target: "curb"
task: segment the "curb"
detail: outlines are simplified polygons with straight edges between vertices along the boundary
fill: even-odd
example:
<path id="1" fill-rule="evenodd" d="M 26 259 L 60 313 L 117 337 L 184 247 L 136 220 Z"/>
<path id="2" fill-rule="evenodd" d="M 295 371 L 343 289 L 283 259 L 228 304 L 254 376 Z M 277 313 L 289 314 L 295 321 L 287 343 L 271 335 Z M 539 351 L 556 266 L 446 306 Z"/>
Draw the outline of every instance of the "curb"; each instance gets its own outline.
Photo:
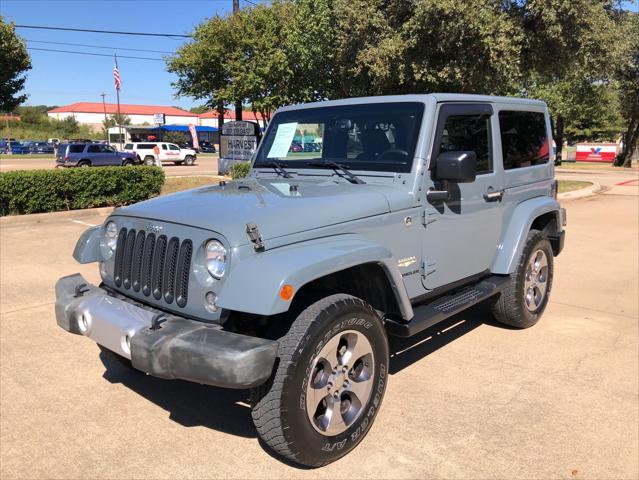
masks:
<path id="1" fill-rule="evenodd" d="M 602 186 L 599 184 L 591 181 L 592 185 L 591 186 L 576 190 L 558 194 L 558 200 L 572 200 L 584 198 L 595 195 L 602 190 Z"/>
<path id="2" fill-rule="evenodd" d="M 56 212 L 49 212 L 33 214 L 16 215 L 0 217 L 0 226 L 24 224 L 39 223 L 71 218 L 76 219 L 95 217 L 109 214 L 117 207 L 99 207 L 97 208 L 64 211 Z"/>

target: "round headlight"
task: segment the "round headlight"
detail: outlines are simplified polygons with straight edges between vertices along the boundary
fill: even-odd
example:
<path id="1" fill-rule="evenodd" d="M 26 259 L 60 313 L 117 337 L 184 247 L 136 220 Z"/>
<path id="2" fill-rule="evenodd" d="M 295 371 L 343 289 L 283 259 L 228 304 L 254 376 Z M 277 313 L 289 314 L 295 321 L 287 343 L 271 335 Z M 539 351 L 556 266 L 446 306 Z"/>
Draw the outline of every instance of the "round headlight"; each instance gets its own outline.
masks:
<path id="1" fill-rule="evenodd" d="M 225 274 L 227 252 L 223 244 L 216 240 L 211 240 L 207 242 L 205 249 L 207 271 L 215 278 L 219 279 Z"/>
<path id="2" fill-rule="evenodd" d="M 116 225 L 113 221 L 109 221 L 105 227 L 104 233 L 100 241 L 100 251 L 104 260 L 110 259 L 113 255 L 116 249 L 117 245 L 118 230 Z"/>

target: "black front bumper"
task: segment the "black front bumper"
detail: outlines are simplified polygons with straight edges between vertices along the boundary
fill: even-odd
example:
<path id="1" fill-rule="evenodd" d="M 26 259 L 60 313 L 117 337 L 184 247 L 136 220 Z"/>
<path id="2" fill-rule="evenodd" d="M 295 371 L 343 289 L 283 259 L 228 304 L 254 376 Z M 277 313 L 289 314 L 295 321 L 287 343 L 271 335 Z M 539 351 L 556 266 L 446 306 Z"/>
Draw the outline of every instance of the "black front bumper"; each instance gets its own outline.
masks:
<path id="1" fill-rule="evenodd" d="M 153 376 L 170 379 L 181 379 L 209 385 L 231 388 L 250 388 L 261 384 L 270 378 L 277 353 L 278 342 L 224 331 L 220 325 L 201 322 L 167 314 L 163 320 L 152 327 L 153 318 L 157 316 L 158 311 L 113 295 L 103 289 L 90 284 L 79 274 L 60 278 L 56 285 L 56 319 L 59 326 L 68 332 L 86 336 L 110 350 L 131 360 L 133 367 Z"/>

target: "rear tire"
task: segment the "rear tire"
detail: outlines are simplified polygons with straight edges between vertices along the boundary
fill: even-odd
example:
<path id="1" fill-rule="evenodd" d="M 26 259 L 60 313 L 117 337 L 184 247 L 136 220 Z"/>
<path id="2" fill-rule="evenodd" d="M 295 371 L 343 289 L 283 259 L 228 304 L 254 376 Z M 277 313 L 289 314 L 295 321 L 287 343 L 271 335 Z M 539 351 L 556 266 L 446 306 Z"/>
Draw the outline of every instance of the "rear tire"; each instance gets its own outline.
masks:
<path id="1" fill-rule="evenodd" d="M 82 168 L 91 167 L 91 162 L 87 160 L 83 160 L 79 162 L 77 166 Z"/>
<path id="2" fill-rule="evenodd" d="M 144 159 L 144 165 L 148 166 L 152 166 L 155 165 L 155 158 L 152 156 L 146 156 Z"/>
<path id="3" fill-rule="evenodd" d="M 276 373 L 267 383 L 251 391 L 252 417 L 261 440 L 278 454 L 295 463 L 306 466 L 317 467 L 330 463 L 345 455 L 357 446 L 368 432 L 381 405 L 388 378 L 388 346 L 386 333 L 381 320 L 373 308 L 362 300 L 345 294 L 328 296 L 309 306 L 296 318 L 287 334 L 279 340 L 278 363 Z"/>
<path id="4" fill-rule="evenodd" d="M 515 271 L 511 276 L 508 286 L 499 294 L 492 308 L 494 317 L 501 323 L 518 328 L 527 328 L 537 324 L 547 305 L 551 291 L 553 278 L 553 251 L 549 241 L 539 230 L 530 230 L 519 263 Z"/>

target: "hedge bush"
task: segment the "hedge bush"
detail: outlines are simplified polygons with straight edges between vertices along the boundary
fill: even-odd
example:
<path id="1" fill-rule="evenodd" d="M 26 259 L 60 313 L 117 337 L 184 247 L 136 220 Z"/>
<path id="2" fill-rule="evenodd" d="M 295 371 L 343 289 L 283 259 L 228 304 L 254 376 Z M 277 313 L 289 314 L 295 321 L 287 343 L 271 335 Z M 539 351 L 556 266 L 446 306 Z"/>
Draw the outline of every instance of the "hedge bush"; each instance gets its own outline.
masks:
<path id="1" fill-rule="evenodd" d="M 79 209 L 108 206 L 119 206 L 138 202 L 158 195 L 164 182 L 164 173 L 161 168 L 144 166 L 128 167 L 116 167 L 79 168 L 65 169 L 13 171 L 0 173 L 0 216 Z"/>
<path id="2" fill-rule="evenodd" d="M 239 162 L 231 165 L 229 170 L 230 174 L 233 179 L 243 178 L 247 176 L 250 170 L 250 162 Z"/>

